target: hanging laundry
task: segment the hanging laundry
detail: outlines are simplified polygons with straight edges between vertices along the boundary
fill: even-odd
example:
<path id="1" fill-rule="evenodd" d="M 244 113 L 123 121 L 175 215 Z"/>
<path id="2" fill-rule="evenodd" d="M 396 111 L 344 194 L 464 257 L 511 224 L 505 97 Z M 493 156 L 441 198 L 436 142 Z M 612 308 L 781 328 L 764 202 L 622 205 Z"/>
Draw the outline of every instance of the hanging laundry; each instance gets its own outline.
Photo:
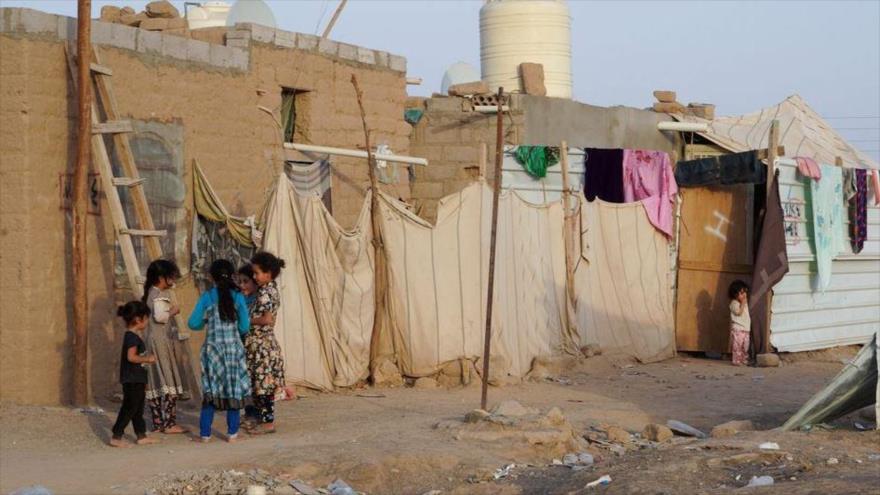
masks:
<path id="1" fill-rule="evenodd" d="M 559 149 L 550 147 L 540 146 L 519 146 L 514 153 L 516 159 L 530 176 L 537 178 L 545 178 L 548 168 L 559 163 Z"/>
<path id="2" fill-rule="evenodd" d="M 585 195 L 587 200 L 592 201 L 597 197 L 604 201 L 615 203 L 624 203 L 625 199 L 623 183 L 623 149 L 609 149 L 587 148 L 585 152 Z"/>
<path id="3" fill-rule="evenodd" d="M 809 157 L 794 157 L 797 164 L 797 170 L 802 176 L 816 180 L 820 180 L 822 176 L 821 169 L 814 159 Z"/>
<path id="4" fill-rule="evenodd" d="M 860 253 L 864 247 L 864 243 L 867 237 L 867 199 L 868 195 L 867 186 L 867 171 L 863 169 L 850 169 L 850 174 L 853 178 L 855 192 L 851 198 L 848 198 L 850 221 L 850 234 L 852 250 L 856 254 Z"/>
<path id="5" fill-rule="evenodd" d="M 624 199 L 627 203 L 641 201 L 652 225 L 668 237 L 673 237 L 673 212 L 674 196 L 678 191 L 668 154 L 661 151 L 637 150 L 624 150 L 623 157 L 623 179 Z"/>
<path id="6" fill-rule="evenodd" d="M 874 195 L 875 206 L 880 206 L 880 171 L 876 170 L 872 170 L 872 184 Z"/>
<path id="7" fill-rule="evenodd" d="M 756 353 L 760 353 L 769 346 L 767 342 L 770 335 L 770 329 L 766 327 L 769 320 L 766 317 L 773 287 L 789 272 L 789 265 L 784 227 L 785 223 L 785 217 L 780 199 L 778 171 L 772 182 L 767 200 L 767 209 L 760 228 L 760 232 L 751 281 L 751 294 L 749 300 L 749 311 L 754 316 L 751 321 L 751 342 Z"/>
<path id="8" fill-rule="evenodd" d="M 678 161 L 675 171 L 675 179 L 679 187 L 695 187 L 712 185 L 753 184 L 760 184 L 766 182 L 766 167 L 758 158 L 757 151 L 746 151 L 748 152 L 737 153 L 686 161 Z"/>
<path id="9" fill-rule="evenodd" d="M 823 292 L 830 286 L 833 259 L 845 248 L 844 235 L 842 170 L 838 167 L 820 164 L 823 181 L 810 181 L 810 201 L 812 205 L 813 218 L 812 220 L 814 249 L 817 267 L 817 288 Z"/>
<path id="10" fill-rule="evenodd" d="M 843 195 L 844 201 L 848 203 L 856 196 L 856 188 L 855 169 L 849 168 L 844 168 L 842 171 Z"/>

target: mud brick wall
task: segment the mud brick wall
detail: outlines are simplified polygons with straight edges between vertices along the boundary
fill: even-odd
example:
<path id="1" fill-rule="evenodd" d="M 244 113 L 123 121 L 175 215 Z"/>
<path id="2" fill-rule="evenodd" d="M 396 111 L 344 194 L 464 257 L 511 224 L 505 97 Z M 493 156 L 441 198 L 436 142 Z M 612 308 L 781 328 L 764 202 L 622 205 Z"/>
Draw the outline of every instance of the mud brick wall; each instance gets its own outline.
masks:
<path id="1" fill-rule="evenodd" d="M 198 160 L 224 203 L 234 214 L 256 214 L 283 165 L 278 128 L 258 106 L 280 109 L 282 87 L 307 91 L 299 109 L 302 143 L 349 148 L 363 147 L 364 136 L 350 76 L 356 74 L 364 91 L 366 112 L 373 142 L 387 142 L 396 153 L 409 154 L 410 127 L 404 120 L 406 59 L 391 54 L 296 33 L 243 24 L 225 30 L 193 31 L 194 40 L 115 24 L 94 22 L 92 35 L 106 65 L 112 69 L 118 110 L 127 119 L 180 124 L 183 128 L 184 184 L 191 184 L 191 162 Z M 76 36 L 75 19 L 25 9 L 0 8 L 0 235 L 0 401 L 36 404 L 57 404 L 69 401 L 72 364 L 69 214 L 61 209 L 59 174 L 72 171 L 75 159 L 76 95 L 69 78 L 63 44 Z M 90 366 L 93 397 L 103 397 L 115 391 L 121 331 L 114 307 L 132 296 L 114 286 L 115 236 L 106 202 L 100 216 L 88 216 L 88 243 Z M 333 214 L 344 227 L 353 224 L 369 182 L 365 160 L 333 158 Z M 180 293 L 183 312 L 187 315 L 197 295 L 191 280 L 182 280 Z M 382 187 L 397 196 L 409 200 L 410 186 L 405 173 L 397 184 Z M 189 341 L 191 353 L 198 356 L 199 335 Z M 192 192 L 187 186 L 186 206 L 191 217 Z"/>
<path id="2" fill-rule="evenodd" d="M 407 108 L 420 108 L 425 112 L 419 122 L 413 127 L 411 137 L 411 153 L 415 156 L 427 158 L 430 164 L 426 167 L 415 167 L 415 179 L 412 184 L 411 197 L 416 212 L 426 220 L 435 221 L 438 202 L 442 197 L 457 192 L 479 177 L 478 165 L 481 143 L 488 145 L 486 178 L 491 184 L 497 135 L 497 115 L 493 113 L 482 113 L 475 111 L 470 99 L 459 97 L 448 97 L 436 96 L 431 98 L 411 98 L 407 103 Z M 520 144 L 523 140 L 524 117 L 520 104 L 520 95 L 513 95 L 509 102 L 509 112 L 504 117 L 504 144 Z"/>

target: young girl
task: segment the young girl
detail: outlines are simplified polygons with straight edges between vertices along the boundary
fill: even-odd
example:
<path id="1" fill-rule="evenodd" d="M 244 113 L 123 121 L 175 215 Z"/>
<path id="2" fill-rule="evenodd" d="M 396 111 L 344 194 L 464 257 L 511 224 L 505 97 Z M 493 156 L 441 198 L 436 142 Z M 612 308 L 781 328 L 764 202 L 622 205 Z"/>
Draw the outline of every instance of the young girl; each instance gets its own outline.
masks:
<path id="1" fill-rule="evenodd" d="M 257 252 L 251 260 L 255 281 L 259 287 L 256 299 L 251 308 L 251 321 L 253 326 L 245 341 L 249 369 L 252 381 L 254 404 L 259 411 L 262 427 L 251 429 L 250 434 L 274 433 L 274 397 L 276 390 L 284 387 L 284 365 L 281 351 L 274 334 L 274 322 L 280 303 L 280 296 L 275 280 L 286 263 L 269 252 Z"/>
<path id="2" fill-rule="evenodd" d="M 174 316 L 179 313 L 179 309 L 171 303 L 170 290 L 180 275 L 180 271 L 174 262 L 168 260 L 160 259 L 152 262 L 147 270 L 142 301 L 148 306 L 152 314 L 146 335 L 147 347 L 156 358 L 156 365 L 149 369 L 146 396 L 151 412 L 153 430 L 168 434 L 184 433 L 185 429 L 177 425 L 177 414 L 176 405 L 179 397 L 184 394 L 184 382 L 178 366 L 179 360 L 178 351 L 173 341 L 174 323 Z"/>
<path id="3" fill-rule="evenodd" d="M 123 402 L 112 430 L 112 436 L 109 444 L 114 447 L 126 448 L 130 446 L 123 441 L 124 431 L 130 421 L 137 437 L 136 444 L 156 443 L 155 439 L 149 439 L 146 435 L 146 426 L 143 417 L 143 413 L 145 398 L 145 389 L 147 382 L 147 372 L 144 365 L 157 362 L 155 356 L 146 355 L 146 347 L 141 336 L 148 323 L 150 312 L 149 308 L 140 301 L 131 301 L 118 308 L 117 315 L 122 318 L 126 325 L 127 329 L 124 335 L 120 364 L 120 379 L 123 389 Z"/>
<path id="4" fill-rule="evenodd" d="M 729 297 L 731 301 L 729 306 L 731 323 L 730 324 L 730 337 L 732 353 L 732 363 L 736 366 L 746 365 L 748 362 L 748 357 L 750 334 L 750 316 L 748 306 L 748 298 L 749 288 L 747 284 L 740 280 L 735 280 L 729 287 Z"/>
<path id="5" fill-rule="evenodd" d="M 244 350 L 241 338 L 250 327 L 247 305 L 241 293 L 235 290 L 234 267 L 230 261 L 221 259 L 213 262 L 208 270 L 215 286 L 200 297 L 187 324 L 194 330 L 201 330 L 207 325 L 207 334 L 201 352 L 203 401 L 200 417 L 200 436 L 203 443 L 210 440 L 214 413 L 216 409 L 227 411 L 228 442 L 236 441 L 240 423 L 240 410 L 251 391 Z"/>

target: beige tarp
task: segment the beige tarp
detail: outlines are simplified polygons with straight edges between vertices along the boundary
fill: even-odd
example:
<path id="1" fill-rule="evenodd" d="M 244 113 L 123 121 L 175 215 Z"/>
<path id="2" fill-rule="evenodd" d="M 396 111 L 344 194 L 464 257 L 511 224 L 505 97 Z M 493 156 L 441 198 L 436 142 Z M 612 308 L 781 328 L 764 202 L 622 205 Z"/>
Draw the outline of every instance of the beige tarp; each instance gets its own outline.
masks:
<path id="1" fill-rule="evenodd" d="M 778 120 L 780 127 L 780 144 L 785 147 L 786 156 L 794 157 L 799 156 L 812 158 L 821 163 L 834 163 L 837 157 L 842 158 L 845 166 L 850 167 L 878 169 L 878 163 L 866 154 L 851 145 L 798 95 L 792 95 L 777 105 L 752 113 L 740 116 L 720 117 L 711 121 L 694 116 L 672 115 L 679 121 L 706 123 L 710 130 L 700 135 L 733 152 L 767 148 L 770 124 L 774 120 Z"/>
<path id="2" fill-rule="evenodd" d="M 581 202 L 573 224 L 582 231 L 573 300 L 566 295 L 562 205 L 560 201 L 533 206 L 513 192 L 505 192 L 500 199 L 493 327 L 493 376 L 523 377 L 530 371 L 534 358 L 577 353 L 579 344 L 594 343 L 609 352 L 625 353 L 647 362 L 674 355 L 668 246 L 665 238 L 652 227 L 641 204 L 615 205 Z M 374 259 L 368 195 L 354 230 L 343 231 L 317 196 L 300 196 L 282 174 L 266 206 L 263 248 L 285 259 L 287 266 L 278 279 L 282 301 L 275 332 L 284 354 L 288 379 L 297 384 L 324 390 L 352 385 L 368 377 L 374 307 Z M 388 263 L 388 325 L 381 331 L 389 332 L 397 364 L 404 376 L 424 376 L 436 373 L 446 363 L 461 360 L 475 361 L 482 355 L 491 213 L 491 190 L 481 181 L 441 200 L 435 226 L 410 213 L 405 204 L 381 194 L 380 217 Z"/>
<path id="3" fill-rule="evenodd" d="M 674 356 L 674 327 L 668 244 L 666 238 L 651 225 L 641 203 L 613 204 L 600 201 L 588 202 L 580 195 L 581 256 L 575 271 L 575 281 L 579 329 L 583 344 L 597 344 L 606 352 L 630 354 L 643 362 L 659 361 Z"/>
<path id="4" fill-rule="evenodd" d="M 460 359 L 474 360 L 482 355 L 485 316 L 492 193 L 484 183 L 473 183 L 459 193 L 443 198 L 438 209 L 437 223 L 433 226 L 408 211 L 402 203 L 383 195 L 382 230 L 388 256 L 391 326 L 400 369 L 407 376 L 433 375 L 445 363 Z M 513 193 L 504 193 L 499 203 L 498 239 L 493 320 L 493 356 L 502 358 L 498 362 L 505 374 L 521 377 L 528 373 L 535 357 L 577 352 L 577 336 L 567 323 L 561 204 L 557 202 L 544 206 L 530 205 Z"/>
<path id="5" fill-rule="evenodd" d="M 276 336 L 284 354 L 287 378 L 295 383 L 314 388 L 329 390 L 337 386 L 350 386 L 367 377 L 369 356 L 369 344 L 373 320 L 373 289 L 372 252 L 368 210 L 363 209 L 355 231 L 345 233 L 333 219 L 317 196 L 299 197 L 286 176 L 281 175 L 267 209 L 263 248 L 286 260 L 286 266 L 278 279 L 282 300 L 276 323 Z"/>

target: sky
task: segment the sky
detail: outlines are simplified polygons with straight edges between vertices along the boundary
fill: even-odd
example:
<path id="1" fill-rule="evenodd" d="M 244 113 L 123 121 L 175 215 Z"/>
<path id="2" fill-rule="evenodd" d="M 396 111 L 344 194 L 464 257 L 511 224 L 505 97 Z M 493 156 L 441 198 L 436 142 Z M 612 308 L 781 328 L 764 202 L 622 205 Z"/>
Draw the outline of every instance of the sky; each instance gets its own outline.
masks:
<path id="1" fill-rule="evenodd" d="M 793 94 L 799 94 L 857 147 L 880 161 L 880 0 L 796 1 L 689 1 L 569 0 L 572 22 L 572 62 L 574 99 L 601 106 L 624 105 L 644 108 L 653 104 L 653 89 L 677 90 L 680 102 L 714 102 L 717 115 L 737 115 L 775 104 Z M 332 39 L 406 56 L 409 76 L 424 78 L 423 86 L 408 86 L 411 95 L 428 95 L 439 90 L 444 69 L 460 60 L 479 67 L 479 0 L 350 0 L 331 34 Z M 338 4 L 338 0 L 267 0 L 277 19 L 277 28 L 319 35 Z M 75 17 L 76 0 L 0 0 L 2 7 L 22 6 Z M 139 10 L 148 2 L 141 0 L 124 1 L 92 0 L 95 18 L 104 4 L 129 5 Z M 183 12 L 183 0 L 171 1 Z"/>

